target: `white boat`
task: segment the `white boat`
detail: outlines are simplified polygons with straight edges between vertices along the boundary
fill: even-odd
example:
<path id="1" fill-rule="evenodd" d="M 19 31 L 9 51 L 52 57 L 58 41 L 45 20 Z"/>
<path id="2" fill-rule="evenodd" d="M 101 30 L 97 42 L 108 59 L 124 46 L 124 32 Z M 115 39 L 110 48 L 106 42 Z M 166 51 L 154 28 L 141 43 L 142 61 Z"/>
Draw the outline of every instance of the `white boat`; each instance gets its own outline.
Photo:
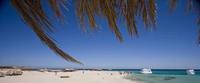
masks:
<path id="1" fill-rule="evenodd" d="M 189 75 L 194 75 L 195 73 L 196 72 L 192 69 L 189 69 L 185 72 Z"/>
<path id="2" fill-rule="evenodd" d="M 143 70 L 142 68 L 140 72 L 143 74 L 152 74 L 152 72 L 150 68 L 143 68 Z"/>

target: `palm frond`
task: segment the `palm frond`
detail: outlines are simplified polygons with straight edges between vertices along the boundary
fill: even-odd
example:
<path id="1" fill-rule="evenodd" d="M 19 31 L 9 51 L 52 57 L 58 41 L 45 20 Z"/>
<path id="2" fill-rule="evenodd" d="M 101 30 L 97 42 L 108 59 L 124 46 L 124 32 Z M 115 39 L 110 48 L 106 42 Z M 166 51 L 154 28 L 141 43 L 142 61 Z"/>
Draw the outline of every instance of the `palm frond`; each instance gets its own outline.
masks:
<path id="1" fill-rule="evenodd" d="M 198 0 L 187 0 L 186 8 L 186 12 L 192 11 L 193 9 L 193 12 L 197 13 L 197 25 L 200 26 L 200 1 Z M 171 11 L 175 10 L 176 6 L 177 6 L 178 0 L 169 0 L 169 7 Z M 198 36 L 198 44 L 200 44 L 200 29 L 199 27 Z"/>
<path id="2" fill-rule="evenodd" d="M 107 19 L 109 26 L 109 27 L 115 34 L 118 40 L 121 42 L 123 41 L 123 39 L 120 32 L 116 22 L 117 21 L 117 17 L 115 9 L 115 3 L 114 5 L 115 1 L 116 0 L 99 0 L 99 3 L 100 11 L 105 18 Z"/>
<path id="3" fill-rule="evenodd" d="M 77 10 L 77 14 L 81 23 L 81 25 L 86 25 L 83 23 L 88 23 L 84 21 L 88 21 L 86 20 L 87 18 L 89 22 L 92 29 L 95 28 L 96 25 L 95 16 L 103 16 L 107 21 L 109 25 L 109 27 L 115 34 L 117 39 L 121 42 L 123 41 L 123 37 L 122 36 L 119 28 L 116 22 L 121 18 L 125 19 L 126 24 L 128 33 L 132 36 L 137 36 L 138 34 L 135 17 L 136 18 L 137 16 L 141 17 L 146 27 L 154 27 L 156 22 L 156 9 L 155 0 L 78 0 L 74 3 L 76 3 Z"/>
<path id="4" fill-rule="evenodd" d="M 90 28 L 93 30 L 95 30 L 97 28 L 95 18 L 94 19 L 95 15 L 94 17 L 95 13 L 94 15 L 95 11 L 95 6 L 96 0 L 92 0 L 91 2 L 88 2 L 88 0 L 79 0 L 76 2 L 77 10 L 77 16 L 78 14 L 80 21 L 80 23 L 84 29 L 85 25 L 83 24 L 85 24 L 84 20 L 85 22 L 85 17 L 86 15 L 88 19 L 90 24 Z"/>
<path id="5" fill-rule="evenodd" d="M 120 0 L 118 1 L 120 2 L 116 2 L 120 4 L 116 4 L 120 7 L 118 7 L 119 9 L 117 10 L 121 10 L 119 12 L 119 16 L 123 17 L 123 20 L 124 18 L 127 26 L 127 30 L 130 36 L 137 36 L 138 32 L 136 28 L 135 15 L 136 17 L 137 9 L 136 11 L 137 4 L 137 0 L 131 0 L 124 2 L 126 1 Z"/>
<path id="6" fill-rule="evenodd" d="M 138 19 L 135 18 L 137 18 L 141 19 L 147 29 L 153 29 L 156 25 L 157 8 L 155 0 L 75 0 L 74 3 L 75 3 L 76 11 L 78 17 L 80 22 L 80 24 L 83 28 L 83 30 L 86 30 L 86 25 L 89 24 L 91 30 L 93 31 L 99 28 L 96 22 L 96 17 L 103 17 L 107 22 L 111 31 L 115 34 L 116 38 L 122 43 L 123 39 L 119 26 L 118 27 L 117 22 L 121 19 L 125 20 L 127 32 L 128 32 L 130 36 L 138 36 L 138 30 L 137 23 Z M 66 60 L 71 62 L 80 63 L 80 62 L 75 59 L 68 54 L 61 50 L 56 44 L 49 34 L 49 33 L 53 33 L 55 28 L 54 28 L 45 11 L 42 7 L 41 0 L 12 0 L 12 3 L 17 10 L 25 21 L 31 28 L 39 38 L 45 44 L 52 50 L 57 54 L 64 58 Z M 46 0 L 50 5 L 50 7 L 53 11 L 56 18 L 62 20 L 64 16 L 63 11 L 61 10 L 66 9 L 66 0 Z M 169 7 L 171 11 L 175 9 L 177 5 L 178 0 L 169 0 Z M 188 10 L 189 10 L 193 8 L 193 2 L 192 2 L 187 6 Z M 198 23 L 199 25 L 200 23 L 200 18 L 199 16 Z M 199 44 L 200 42 L 200 33 L 199 35 Z"/>
<path id="7" fill-rule="evenodd" d="M 170 11 L 176 10 L 174 9 L 178 6 L 177 5 L 178 0 L 169 0 L 169 7 Z"/>
<path id="8" fill-rule="evenodd" d="M 67 10 L 67 0 L 48 0 L 49 4 L 50 4 L 51 8 L 53 11 L 56 17 L 57 18 L 62 21 L 64 20 L 64 15 L 62 11 L 62 8 L 66 10 Z"/>
<path id="9" fill-rule="evenodd" d="M 25 21 L 31 28 L 36 34 L 42 42 L 43 42 L 52 50 L 57 54 L 59 55 L 66 60 L 71 62 L 80 63 L 80 62 L 75 59 L 68 54 L 64 52 L 58 47 L 57 46 L 54 42 L 52 38 L 48 35 L 48 32 L 51 31 L 52 33 L 53 29 L 53 28 L 51 24 L 52 24 L 49 20 L 49 19 L 45 13 L 44 12 L 41 6 L 41 1 L 39 0 L 12 0 L 12 3 L 14 6 L 18 11 L 22 17 Z M 53 10 L 58 11 L 59 11 L 56 6 L 56 8 Z M 59 15 L 59 12 L 55 13 L 58 15 Z M 54 5 L 53 7 L 55 7 Z"/>
<path id="10" fill-rule="evenodd" d="M 117 24 L 117 22 L 120 18 L 124 18 L 126 22 L 127 26 L 127 30 L 130 35 L 133 36 L 137 36 L 138 34 L 137 28 L 136 26 L 136 22 L 135 18 L 138 16 L 142 18 L 145 25 L 148 27 L 153 25 L 154 27 L 155 23 L 156 10 L 155 1 L 153 0 L 77 0 L 76 2 L 75 0 L 77 14 L 79 18 L 80 22 L 80 23 L 83 27 L 87 22 L 84 21 L 88 20 L 90 25 L 91 30 L 96 30 L 97 28 L 96 20 L 95 17 L 97 16 L 101 16 L 103 17 L 107 20 L 110 30 L 115 33 L 117 39 L 121 42 L 123 41 L 123 37 L 122 36 L 119 28 Z M 17 10 L 25 21 L 27 23 L 40 39 L 42 41 L 52 50 L 59 55 L 68 61 L 79 63 L 81 63 L 80 62 L 74 59 L 74 58 L 67 54 L 57 47 L 50 35 L 47 33 L 51 33 L 55 30 L 47 15 L 43 9 L 42 7 L 41 0 L 12 0 L 12 3 Z M 54 11 L 55 15 L 58 19 L 62 19 L 63 14 L 61 13 L 62 9 L 61 8 L 66 6 L 66 0 L 47 0 L 50 5 L 52 10 Z"/>
<path id="11" fill-rule="evenodd" d="M 193 4 L 194 4 L 192 0 L 188 0 L 186 6 L 186 12 L 188 12 L 192 10 L 193 6 Z"/>

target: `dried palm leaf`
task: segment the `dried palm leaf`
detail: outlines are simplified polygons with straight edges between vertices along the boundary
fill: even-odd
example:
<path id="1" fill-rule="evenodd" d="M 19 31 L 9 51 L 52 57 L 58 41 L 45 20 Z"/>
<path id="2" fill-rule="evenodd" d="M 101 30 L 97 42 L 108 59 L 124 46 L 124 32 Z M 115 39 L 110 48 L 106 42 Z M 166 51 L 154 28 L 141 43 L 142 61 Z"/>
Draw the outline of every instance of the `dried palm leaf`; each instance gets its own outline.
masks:
<path id="1" fill-rule="evenodd" d="M 102 17 L 106 19 L 108 23 L 110 29 L 115 35 L 117 39 L 121 42 L 123 41 L 123 37 L 122 36 L 119 28 L 117 24 L 120 18 L 124 19 L 127 26 L 127 30 L 130 36 L 137 36 L 138 34 L 137 28 L 136 24 L 137 20 L 136 18 L 141 18 L 144 24 L 147 29 L 152 29 L 152 27 L 155 27 L 156 23 L 156 15 L 157 15 L 156 11 L 157 9 L 155 0 L 74 0 L 77 14 L 78 18 L 79 16 L 80 23 L 84 30 L 86 30 L 85 26 L 88 22 L 90 27 L 92 31 L 98 29 L 95 17 Z M 75 59 L 68 54 L 62 51 L 54 42 L 49 33 L 51 33 L 55 30 L 47 15 L 43 9 L 42 6 L 41 1 L 43 0 L 12 0 L 12 3 L 17 10 L 25 21 L 27 23 L 40 39 L 43 42 L 52 50 L 59 55 L 68 61 L 72 62 L 81 63 Z M 50 5 L 57 19 L 62 19 L 64 15 L 62 12 L 63 9 L 66 9 L 66 0 L 47 0 L 47 1 Z M 176 7 L 178 0 L 169 0 L 170 10 L 174 10 Z M 188 9 L 194 8 L 193 4 L 188 4 Z M 200 17 L 197 22 L 200 23 Z M 200 34 L 199 36 L 199 44 L 200 42 Z"/>
<path id="2" fill-rule="evenodd" d="M 186 12 L 188 12 L 192 10 L 193 6 L 193 1 L 192 0 L 188 0 L 186 6 Z"/>
<path id="3" fill-rule="evenodd" d="M 137 36 L 138 34 L 136 24 L 136 19 L 135 21 L 136 16 L 138 16 L 142 18 L 144 23 L 147 26 L 145 27 L 150 27 L 155 26 L 156 18 L 156 10 L 155 1 L 153 0 L 78 0 L 74 3 L 78 4 L 76 5 L 77 9 L 77 14 L 80 20 L 81 24 L 82 25 L 86 25 L 83 23 L 87 23 L 85 19 L 87 17 L 90 24 L 90 26 L 94 28 L 96 24 L 95 18 L 93 17 L 98 16 L 103 16 L 108 21 L 109 27 L 115 34 L 118 40 L 122 43 L 123 39 L 121 35 L 121 33 L 116 22 L 120 19 L 118 18 L 124 18 L 127 25 L 127 29 L 128 33 L 132 36 Z"/>
<path id="4" fill-rule="evenodd" d="M 107 21 L 111 30 L 115 33 L 117 39 L 122 43 L 123 39 L 121 35 L 121 33 L 118 27 L 117 22 L 119 20 L 120 16 L 126 20 L 127 26 L 127 30 L 131 36 L 137 36 L 138 33 L 137 30 L 135 18 L 136 16 L 140 16 L 143 20 L 144 23 L 147 27 L 155 24 L 155 18 L 156 14 L 155 1 L 153 0 L 79 0 L 75 1 L 77 9 L 77 14 L 80 20 L 80 24 L 83 26 L 86 22 L 84 21 L 88 20 L 90 25 L 91 29 L 94 30 L 97 28 L 95 17 L 98 16 L 103 16 Z M 42 8 L 41 4 L 41 0 L 12 0 L 12 2 L 15 7 L 19 12 L 23 18 L 26 22 L 26 23 L 30 25 L 32 30 L 33 30 L 40 39 L 42 41 L 51 49 L 56 53 L 64 58 L 69 61 L 74 62 L 80 63 L 80 62 L 76 60 L 58 48 L 51 37 L 48 33 L 54 31 L 53 28 L 52 24 Z M 54 12 L 56 17 L 59 19 L 61 19 L 63 15 L 62 14 L 61 10 L 62 11 L 61 7 L 66 6 L 66 1 L 64 0 L 47 0 L 50 4 L 51 8 Z M 120 11 L 122 15 L 118 15 L 120 14 Z"/>
<path id="5" fill-rule="evenodd" d="M 171 12 L 172 11 L 176 8 L 178 0 L 169 0 L 169 6 L 170 4 L 169 8 Z"/>
<path id="6" fill-rule="evenodd" d="M 199 25 L 200 27 L 200 1 L 198 0 L 187 0 L 186 9 L 187 12 L 194 10 L 195 14 L 196 12 L 198 16 L 197 19 L 197 25 Z M 177 5 L 178 0 L 169 0 L 169 7 L 171 11 L 175 9 Z M 199 28 L 198 35 L 198 44 L 200 44 L 200 30 Z"/>
<path id="7" fill-rule="evenodd" d="M 57 46 L 54 42 L 52 38 L 48 35 L 48 31 L 53 31 L 52 28 L 53 30 L 51 23 L 48 19 L 49 19 L 45 13 L 44 12 L 41 6 L 41 1 L 39 0 L 12 0 L 12 3 L 18 11 L 22 17 L 25 21 L 31 28 L 36 34 L 42 42 L 43 42 L 52 50 L 66 60 L 72 62 L 78 63 L 82 64 L 81 63 L 72 57 L 68 54 L 64 52 L 58 47 Z M 55 11 L 57 11 L 57 8 L 55 8 Z M 57 14 L 58 15 L 60 15 L 58 11 Z"/>
<path id="8" fill-rule="evenodd" d="M 127 26 L 127 30 L 131 36 L 137 36 L 138 33 L 136 27 L 136 26 L 135 22 L 136 24 L 135 20 L 136 12 L 137 4 L 137 0 L 131 0 L 127 1 L 127 3 L 123 2 L 121 3 L 126 3 L 122 5 L 126 7 L 123 8 L 126 8 L 122 11 L 125 13 L 123 13 L 126 20 Z"/>
<path id="9" fill-rule="evenodd" d="M 94 17 L 95 13 L 94 15 L 95 11 L 95 7 L 94 3 L 95 5 L 95 0 L 93 2 L 92 4 L 92 2 L 88 2 L 88 0 L 78 0 L 80 1 L 76 1 L 78 2 L 76 3 L 78 7 L 77 8 L 77 14 L 79 17 L 81 25 L 83 26 L 83 24 L 85 24 L 84 20 L 85 22 L 85 17 L 86 15 L 88 19 L 90 24 L 90 28 L 93 30 L 95 30 L 97 28 L 95 18 L 94 19 L 95 15 Z"/>

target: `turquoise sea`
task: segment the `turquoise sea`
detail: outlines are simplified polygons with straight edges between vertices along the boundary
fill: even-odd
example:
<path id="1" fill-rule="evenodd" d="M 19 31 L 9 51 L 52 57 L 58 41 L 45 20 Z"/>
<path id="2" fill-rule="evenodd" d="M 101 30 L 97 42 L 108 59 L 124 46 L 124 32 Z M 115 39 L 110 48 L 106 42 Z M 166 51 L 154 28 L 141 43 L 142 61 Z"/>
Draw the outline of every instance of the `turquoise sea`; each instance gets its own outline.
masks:
<path id="1" fill-rule="evenodd" d="M 186 70 L 184 69 L 152 69 L 153 74 L 141 74 L 139 69 L 115 69 L 112 71 L 126 71 L 133 72 L 133 73 L 125 77 L 125 79 L 134 80 L 139 82 L 137 83 L 200 83 L 200 70 L 195 70 L 196 75 L 188 75 L 186 74 Z"/>

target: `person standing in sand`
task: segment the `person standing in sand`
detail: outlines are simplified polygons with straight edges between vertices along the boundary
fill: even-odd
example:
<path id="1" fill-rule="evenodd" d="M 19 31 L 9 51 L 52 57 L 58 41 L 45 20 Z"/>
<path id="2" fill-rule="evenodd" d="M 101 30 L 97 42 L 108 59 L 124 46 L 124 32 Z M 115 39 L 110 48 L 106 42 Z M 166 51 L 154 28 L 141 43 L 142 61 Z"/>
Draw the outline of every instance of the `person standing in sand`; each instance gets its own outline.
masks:
<path id="1" fill-rule="evenodd" d="M 55 72 L 55 76 L 57 76 L 57 73 L 59 72 Z"/>
<path id="2" fill-rule="evenodd" d="M 84 74 L 84 70 L 83 69 L 82 74 Z"/>

